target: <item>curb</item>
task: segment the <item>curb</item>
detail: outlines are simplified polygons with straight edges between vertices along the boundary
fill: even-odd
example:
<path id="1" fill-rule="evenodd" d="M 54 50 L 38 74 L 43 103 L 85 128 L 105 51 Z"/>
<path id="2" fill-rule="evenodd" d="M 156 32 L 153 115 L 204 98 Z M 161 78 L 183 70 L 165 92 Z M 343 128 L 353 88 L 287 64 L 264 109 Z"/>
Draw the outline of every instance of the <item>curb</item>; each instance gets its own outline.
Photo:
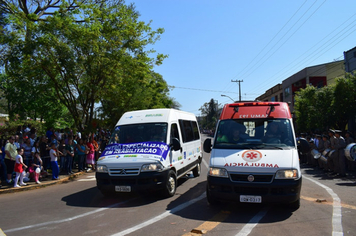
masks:
<path id="1" fill-rule="evenodd" d="M 75 173 L 68 176 L 63 177 L 58 180 L 56 180 L 44 181 L 39 184 L 34 183 L 29 185 L 23 186 L 19 188 L 10 187 L 2 189 L 4 188 L 1 188 L 0 190 L 0 194 L 12 193 L 25 191 L 37 189 L 42 188 L 53 185 L 64 183 L 71 181 L 72 181 L 79 176 L 84 174 L 87 172 L 77 172 L 79 173 Z"/>

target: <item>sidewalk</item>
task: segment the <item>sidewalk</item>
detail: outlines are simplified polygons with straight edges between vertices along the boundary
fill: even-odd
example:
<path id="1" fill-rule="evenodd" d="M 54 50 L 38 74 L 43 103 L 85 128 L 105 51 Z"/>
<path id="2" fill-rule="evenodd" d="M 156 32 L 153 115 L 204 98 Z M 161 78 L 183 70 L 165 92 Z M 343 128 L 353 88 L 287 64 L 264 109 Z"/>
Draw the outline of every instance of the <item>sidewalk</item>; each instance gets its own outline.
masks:
<path id="1" fill-rule="evenodd" d="M 5 184 L 2 183 L 2 185 L 0 189 L 0 194 L 11 193 L 36 189 L 42 188 L 48 186 L 67 182 L 71 181 L 81 175 L 86 173 L 88 172 L 77 172 L 75 173 L 70 175 L 66 175 L 60 174 L 59 176 L 59 180 L 52 180 L 52 176 L 50 175 L 44 178 L 40 179 L 41 184 L 37 184 L 33 181 L 26 182 L 27 186 L 22 186 L 18 188 L 13 188 L 13 184 L 9 185 L 5 182 Z"/>

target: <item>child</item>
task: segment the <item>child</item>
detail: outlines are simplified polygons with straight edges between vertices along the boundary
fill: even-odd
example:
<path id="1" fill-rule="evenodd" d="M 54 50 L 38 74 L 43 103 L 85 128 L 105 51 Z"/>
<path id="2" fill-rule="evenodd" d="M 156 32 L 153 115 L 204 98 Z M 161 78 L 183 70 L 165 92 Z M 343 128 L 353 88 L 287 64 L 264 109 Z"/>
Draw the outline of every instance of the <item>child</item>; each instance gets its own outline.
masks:
<path id="1" fill-rule="evenodd" d="M 56 144 L 54 143 L 52 143 L 51 146 L 50 154 L 52 170 L 52 179 L 54 180 L 58 180 L 59 178 L 59 169 L 57 161 L 57 155 Z"/>
<path id="2" fill-rule="evenodd" d="M 31 171 L 29 172 L 33 173 L 36 184 L 40 184 L 39 178 L 42 171 L 42 160 L 39 154 L 39 152 L 35 152 L 34 157 L 31 168 Z"/>
<path id="3" fill-rule="evenodd" d="M 18 149 L 18 154 L 16 157 L 14 170 L 16 173 L 16 175 L 14 183 L 14 187 L 19 187 L 27 185 L 23 181 L 24 175 L 23 177 L 23 172 L 27 167 L 23 162 L 23 160 L 22 155 L 24 154 L 24 150 L 25 149 L 22 148 Z M 20 178 L 20 185 L 18 185 L 18 182 Z"/>

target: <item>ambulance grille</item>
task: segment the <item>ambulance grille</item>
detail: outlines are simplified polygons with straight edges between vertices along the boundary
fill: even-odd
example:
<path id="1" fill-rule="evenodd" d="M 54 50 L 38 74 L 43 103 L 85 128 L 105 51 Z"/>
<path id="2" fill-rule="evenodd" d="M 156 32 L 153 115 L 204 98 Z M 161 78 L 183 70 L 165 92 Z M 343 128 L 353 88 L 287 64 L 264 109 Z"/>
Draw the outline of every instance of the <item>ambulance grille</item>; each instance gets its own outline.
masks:
<path id="1" fill-rule="evenodd" d="M 238 182 L 250 182 L 248 179 L 248 176 L 252 175 L 254 178 L 255 179 L 251 182 L 253 183 L 271 183 L 273 180 L 273 175 L 271 174 L 262 175 L 260 174 L 230 174 L 231 181 Z"/>
<path id="2" fill-rule="evenodd" d="M 113 169 L 109 169 L 109 175 L 112 176 L 130 176 L 139 175 L 140 169 L 138 168 L 111 168 Z"/>

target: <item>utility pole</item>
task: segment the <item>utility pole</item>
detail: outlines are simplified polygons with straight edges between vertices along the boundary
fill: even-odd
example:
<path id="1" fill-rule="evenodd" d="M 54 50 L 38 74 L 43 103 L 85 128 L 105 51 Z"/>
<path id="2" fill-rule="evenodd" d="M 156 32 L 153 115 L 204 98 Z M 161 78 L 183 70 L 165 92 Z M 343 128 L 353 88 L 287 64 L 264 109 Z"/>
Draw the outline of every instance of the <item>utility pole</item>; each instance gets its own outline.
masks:
<path id="1" fill-rule="evenodd" d="M 238 82 L 239 84 L 239 101 L 241 101 L 241 88 L 240 83 L 244 81 L 242 80 L 234 80 L 236 81 L 231 80 L 231 82 Z"/>

